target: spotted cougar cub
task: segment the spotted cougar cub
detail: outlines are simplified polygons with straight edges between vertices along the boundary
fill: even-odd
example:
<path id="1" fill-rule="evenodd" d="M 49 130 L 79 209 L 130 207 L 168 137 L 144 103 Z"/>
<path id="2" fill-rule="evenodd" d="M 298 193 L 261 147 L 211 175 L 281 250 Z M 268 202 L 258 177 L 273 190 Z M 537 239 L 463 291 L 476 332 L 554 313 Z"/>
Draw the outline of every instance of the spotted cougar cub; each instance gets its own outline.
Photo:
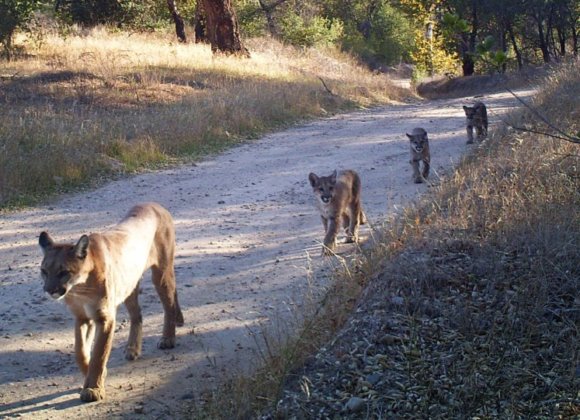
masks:
<path id="1" fill-rule="evenodd" d="M 422 128 L 414 128 L 411 133 L 412 134 L 406 133 L 406 134 L 410 141 L 410 150 L 411 158 L 410 162 L 413 169 L 413 177 L 415 183 L 421 183 L 428 177 L 430 169 L 430 159 L 431 159 L 427 132 Z M 421 160 L 423 163 L 422 171 L 420 171 L 420 164 Z"/>
<path id="2" fill-rule="evenodd" d="M 478 141 L 487 136 L 488 132 L 488 122 L 486 106 L 481 102 L 476 102 L 473 107 L 462 106 L 466 115 L 466 120 L 467 138 L 468 136 L 467 144 L 472 144 L 474 140 L 473 131 L 475 129 Z"/>
<path id="3" fill-rule="evenodd" d="M 346 243 L 358 242 L 358 229 L 360 224 L 365 224 L 366 220 L 361 203 L 361 183 L 359 175 L 354 170 L 344 170 L 339 173 L 335 170 L 330 176 L 318 176 L 313 173 L 309 173 L 309 180 L 312 187 L 325 231 L 325 235 L 323 243 L 323 255 L 331 255 L 336 247 L 336 238 L 341 225 L 346 231 Z"/>

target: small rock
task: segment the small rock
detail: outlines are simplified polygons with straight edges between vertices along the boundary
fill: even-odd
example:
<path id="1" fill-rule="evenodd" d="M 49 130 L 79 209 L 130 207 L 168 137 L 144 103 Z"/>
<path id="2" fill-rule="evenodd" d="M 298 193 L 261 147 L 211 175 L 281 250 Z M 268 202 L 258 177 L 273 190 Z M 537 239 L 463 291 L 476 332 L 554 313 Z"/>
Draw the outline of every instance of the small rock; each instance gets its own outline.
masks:
<path id="1" fill-rule="evenodd" d="M 367 375 L 365 379 L 369 384 L 373 385 L 373 386 L 379 382 L 382 376 L 380 373 L 373 373 L 368 375 Z"/>
<path id="2" fill-rule="evenodd" d="M 364 407 L 366 400 L 358 397 L 351 397 L 345 406 L 345 409 L 350 412 L 356 412 L 360 411 Z"/>
<path id="3" fill-rule="evenodd" d="M 180 398 L 181 400 L 185 400 L 194 399 L 195 395 L 192 393 L 185 393 L 187 394 L 183 394 Z"/>
<path id="4" fill-rule="evenodd" d="M 390 334 L 386 334 L 380 339 L 380 343 L 384 345 L 391 345 L 396 344 L 399 340 L 400 339 L 396 336 Z"/>
<path id="5" fill-rule="evenodd" d="M 395 305 L 400 306 L 404 304 L 404 300 L 402 297 L 398 296 L 393 296 L 391 299 L 391 303 Z"/>

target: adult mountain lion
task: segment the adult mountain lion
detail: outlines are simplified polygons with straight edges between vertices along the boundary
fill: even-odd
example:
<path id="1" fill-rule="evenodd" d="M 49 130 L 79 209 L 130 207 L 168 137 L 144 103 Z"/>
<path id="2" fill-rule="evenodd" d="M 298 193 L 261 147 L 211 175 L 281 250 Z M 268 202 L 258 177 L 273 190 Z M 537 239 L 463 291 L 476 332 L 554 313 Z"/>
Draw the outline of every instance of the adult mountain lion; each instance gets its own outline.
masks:
<path id="1" fill-rule="evenodd" d="M 330 176 L 318 176 L 313 173 L 309 173 L 309 180 L 316 198 L 316 203 L 325 231 L 325 237 L 323 243 L 323 255 L 331 255 L 336 246 L 336 237 L 341 226 L 346 229 L 347 237 L 346 243 L 358 242 L 358 225 L 366 223 L 366 218 L 362 209 L 361 200 L 361 183 L 359 175 L 354 170 L 346 170 L 339 173 L 335 170 Z"/>
<path id="2" fill-rule="evenodd" d="M 134 206 L 120 223 L 106 232 L 81 236 L 76 244 L 56 244 L 45 231 L 40 234 L 39 240 L 44 256 L 41 266 L 41 274 L 44 281 L 44 290 L 57 300 L 64 300 L 76 318 L 75 327 L 75 350 L 77 363 L 85 376 L 85 382 L 80 396 L 82 401 L 89 402 L 105 398 L 106 365 L 111 351 L 117 307 L 124 302 L 130 315 L 131 323 L 128 343 L 125 350 L 126 359 L 133 360 L 140 356 L 142 339 L 142 317 L 138 300 L 140 280 L 145 270 L 151 268 L 153 282 L 164 307 L 164 324 L 162 337 L 158 345 L 162 350 L 175 347 L 175 325 L 183 325 L 184 321 L 177 297 L 174 270 L 175 236 L 172 218 L 168 211 L 156 203 L 147 203 Z"/>

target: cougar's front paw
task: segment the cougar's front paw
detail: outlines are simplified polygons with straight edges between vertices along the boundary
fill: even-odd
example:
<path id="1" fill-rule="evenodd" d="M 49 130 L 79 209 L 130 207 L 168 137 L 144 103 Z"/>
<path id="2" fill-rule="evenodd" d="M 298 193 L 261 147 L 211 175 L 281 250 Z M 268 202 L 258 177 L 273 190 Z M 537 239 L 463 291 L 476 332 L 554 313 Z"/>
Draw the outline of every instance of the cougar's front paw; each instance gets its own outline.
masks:
<path id="1" fill-rule="evenodd" d="M 358 243 L 358 235 L 350 235 L 349 237 L 348 235 L 345 241 L 347 243 Z"/>
<path id="2" fill-rule="evenodd" d="M 170 338 L 166 338 L 164 337 L 159 341 L 158 346 L 159 349 L 171 349 L 175 347 L 175 337 Z"/>
<path id="3" fill-rule="evenodd" d="M 335 254 L 335 250 L 336 246 L 334 244 L 330 244 L 328 245 L 324 245 L 322 249 L 322 255 L 325 256 L 331 256 Z"/>
<path id="4" fill-rule="evenodd" d="M 141 353 L 140 349 L 134 346 L 127 346 L 125 350 L 125 356 L 126 360 L 130 360 L 131 361 L 135 360 L 139 357 Z"/>
<path id="5" fill-rule="evenodd" d="M 83 402 L 93 402 L 105 399 L 106 394 L 105 393 L 105 389 L 103 388 L 84 388 L 81 392 L 80 397 Z"/>

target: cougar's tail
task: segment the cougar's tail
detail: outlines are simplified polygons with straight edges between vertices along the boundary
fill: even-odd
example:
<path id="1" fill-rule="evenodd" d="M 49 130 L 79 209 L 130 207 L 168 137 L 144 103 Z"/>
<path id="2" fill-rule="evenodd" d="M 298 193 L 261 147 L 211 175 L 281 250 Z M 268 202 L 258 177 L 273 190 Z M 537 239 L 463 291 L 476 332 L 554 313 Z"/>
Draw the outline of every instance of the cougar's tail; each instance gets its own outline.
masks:
<path id="1" fill-rule="evenodd" d="M 365 212 L 361 209 L 359 215 L 359 224 L 362 225 L 366 224 L 367 222 L 367 218 Z"/>
<path id="2" fill-rule="evenodd" d="M 360 201 L 360 199 L 362 187 L 360 176 L 354 171 L 352 171 L 353 175 L 353 180 L 352 193 L 354 197 L 358 197 Z M 362 208 L 362 204 L 360 203 L 359 202 L 360 209 L 358 217 L 358 223 L 362 225 L 366 224 L 367 220 L 366 216 Z"/>

